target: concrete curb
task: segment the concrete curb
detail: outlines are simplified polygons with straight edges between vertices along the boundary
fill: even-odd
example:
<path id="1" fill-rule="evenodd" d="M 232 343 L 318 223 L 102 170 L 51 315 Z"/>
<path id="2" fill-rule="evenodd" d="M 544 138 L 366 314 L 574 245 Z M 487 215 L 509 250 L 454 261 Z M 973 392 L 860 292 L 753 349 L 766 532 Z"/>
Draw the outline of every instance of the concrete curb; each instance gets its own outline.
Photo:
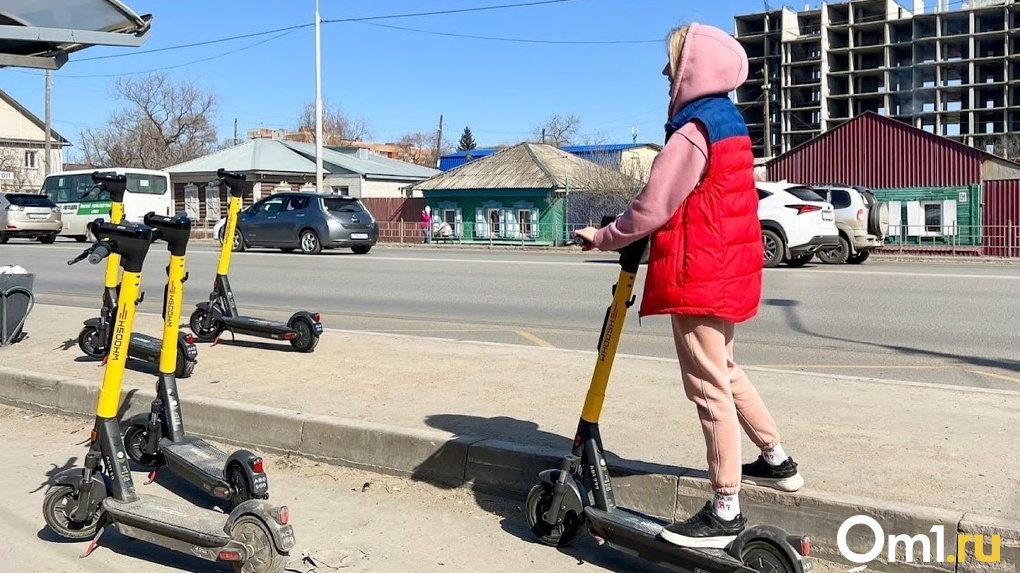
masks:
<path id="1" fill-rule="evenodd" d="M 535 482 L 539 470 L 557 467 L 565 452 L 432 430 L 420 430 L 201 397 L 181 399 L 188 433 L 261 452 L 299 455 L 337 465 L 355 467 L 383 474 L 411 477 L 439 485 L 522 499 Z M 1000 535 L 1000 562 L 987 564 L 976 559 L 971 543 L 964 563 L 921 563 L 921 553 L 914 554 L 914 563 L 905 563 L 903 543 L 899 544 L 896 563 L 884 563 L 887 545 L 868 568 L 895 573 L 903 572 L 1016 573 L 1020 559 L 1020 522 L 962 512 L 818 492 L 786 494 L 746 485 L 742 490 L 742 510 L 751 523 L 772 523 L 794 533 L 810 534 L 815 547 L 814 557 L 848 565 L 838 549 L 836 533 L 845 519 L 855 515 L 867 515 L 879 521 L 886 535 L 927 535 L 934 545 L 933 525 L 944 525 L 947 554 L 955 554 L 954 532 L 984 535 L 986 556 L 992 554 L 991 535 Z M 693 470 L 680 476 L 657 473 L 657 466 L 635 462 L 614 464 L 611 472 L 620 504 L 666 519 L 688 515 L 702 506 L 710 490 L 704 473 Z M 37 411 L 92 418 L 99 385 L 94 382 L 0 367 L 0 403 Z M 123 394 L 121 417 L 147 412 L 154 394 L 152 390 L 132 389 Z M 875 544 L 875 536 L 864 527 L 854 527 L 846 537 L 849 548 L 864 554 Z M 245 428 L 243 439 L 235 430 Z"/>

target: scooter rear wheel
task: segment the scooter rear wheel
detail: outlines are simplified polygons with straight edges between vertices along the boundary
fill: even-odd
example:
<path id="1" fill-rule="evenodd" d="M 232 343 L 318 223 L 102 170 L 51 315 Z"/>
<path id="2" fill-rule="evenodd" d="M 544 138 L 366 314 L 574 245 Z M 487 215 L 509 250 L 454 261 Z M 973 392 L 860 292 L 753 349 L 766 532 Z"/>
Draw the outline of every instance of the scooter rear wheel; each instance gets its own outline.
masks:
<path id="1" fill-rule="evenodd" d="M 147 432 L 147 427 L 137 424 L 132 424 L 123 428 L 122 432 L 123 440 L 126 452 L 130 460 L 142 467 L 149 468 L 154 468 L 163 464 L 163 456 L 158 452 L 154 454 L 148 453 L 144 451 L 144 447 L 147 442 L 148 437 Z"/>
<path id="2" fill-rule="evenodd" d="M 308 353 L 313 351 L 318 343 L 319 337 L 314 334 L 313 325 L 305 318 L 296 318 L 289 326 L 297 332 L 297 338 L 291 340 L 292 347 L 300 352 Z"/>
<path id="3" fill-rule="evenodd" d="M 253 551 L 253 555 L 241 563 L 234 563 L 235 573 L 282 573 L 287 563 L 286 554 L 279 552 L 275 546 L 267 527 L 257 518 L 250 515 L 245 515 L 237 519 L 231 528 L 230 534 L 232 539 L 247 546 Z"/>
<path id="4" fill-rule="evenodd" d="M 100 338 L 98 330 L 92 326 L 86 326 L 81 331 L 77 340 L 79 348 L 88 356 L 99 358 L 103 356 L 106 352 L 106 345 Z"/>
<path id="5" fill-rule="evenodd" d="M 786 555 L 771 543 L 763 540 L 754 540 L 749 542 L 742 548 L 741 559 L 746 566 L 760 573 L 802 573 L 801 569 L 795 566 Z"/>
<path id="6" fill-rule="evenodd" d="M 176 378 L 186 378 L 190 377 L 194 370 L 196 362 L 189 360 L 179 352 L 176 359 L 175 374 Z"/>
<path id="7" fill-rule="evenodd" d="M 565 515 L 562 523 L 557 526 L 552 526 L 543 522 L 542 515 L 550 509 L 554 493 L 552 485 L 541 481 L 533 487 L 526 498 L 525 512 L 528 523 L 532 531 L 543 544 L 555 547 L 565 547 L 571 545 L 580 533 L 582 528 L 582 517 L 575 514 L 571 511 Z"/>
<path id="8" fill-rule="evenodd" d="M 101 522 L 101 515 L 92 516 L 90 521 L 83 523 L 72 521 L 64 511 L 68 500 L 72 499 L 75 494 L 75 489 L 68 485 L 60 485 L 52 488 L 46 495 L 43 504 L 43 514 L 45 522 L 53 531 L 63 538 L 73 540 L 82 540 L 94 538 Z"/>

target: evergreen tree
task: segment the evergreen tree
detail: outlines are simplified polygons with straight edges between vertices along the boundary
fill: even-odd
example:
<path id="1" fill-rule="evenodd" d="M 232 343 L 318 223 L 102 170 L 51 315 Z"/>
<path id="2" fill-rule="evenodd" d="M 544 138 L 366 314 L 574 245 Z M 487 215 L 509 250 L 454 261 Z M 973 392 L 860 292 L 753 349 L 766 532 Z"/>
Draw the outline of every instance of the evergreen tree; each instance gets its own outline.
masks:
<path id="1" fill-rule="evenodd" d="M 463 131 L 459 141 L 457 151 L 463 151 L 475 149 L 477 145 L 474 139 L 470 128 L 466 126 Z"/>

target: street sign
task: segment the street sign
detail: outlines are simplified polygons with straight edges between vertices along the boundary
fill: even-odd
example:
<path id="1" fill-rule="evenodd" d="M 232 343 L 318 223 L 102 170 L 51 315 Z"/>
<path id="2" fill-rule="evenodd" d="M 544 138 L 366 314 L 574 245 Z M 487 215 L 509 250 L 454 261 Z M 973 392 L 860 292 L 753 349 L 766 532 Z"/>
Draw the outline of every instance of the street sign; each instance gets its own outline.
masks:
<path id="1" fill-rule="evenodd" d="M 0 171 L 0 181 L 7 180 L 14 180 L 14 172 L 10 171 Z"/>

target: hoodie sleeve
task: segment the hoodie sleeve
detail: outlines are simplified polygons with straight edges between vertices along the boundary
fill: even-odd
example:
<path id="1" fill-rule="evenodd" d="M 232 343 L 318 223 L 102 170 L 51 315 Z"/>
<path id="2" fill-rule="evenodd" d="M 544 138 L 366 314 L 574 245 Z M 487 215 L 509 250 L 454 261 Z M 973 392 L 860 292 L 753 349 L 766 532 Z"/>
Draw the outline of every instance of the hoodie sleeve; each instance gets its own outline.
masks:
<path id="1" fill-rule="evenodd" d="M 594 244 L 597 249 L 604 251 L 616 250 L 652 233 L 664 225 L 701 180 L 707 167 L 708 149 L 708 137 L 700 122 L 693 121 L 686 124 L 672 136 L 653 161 L 648 181 L 621 216 L 612 223 L 599 230 L 595 236 Z"/>

